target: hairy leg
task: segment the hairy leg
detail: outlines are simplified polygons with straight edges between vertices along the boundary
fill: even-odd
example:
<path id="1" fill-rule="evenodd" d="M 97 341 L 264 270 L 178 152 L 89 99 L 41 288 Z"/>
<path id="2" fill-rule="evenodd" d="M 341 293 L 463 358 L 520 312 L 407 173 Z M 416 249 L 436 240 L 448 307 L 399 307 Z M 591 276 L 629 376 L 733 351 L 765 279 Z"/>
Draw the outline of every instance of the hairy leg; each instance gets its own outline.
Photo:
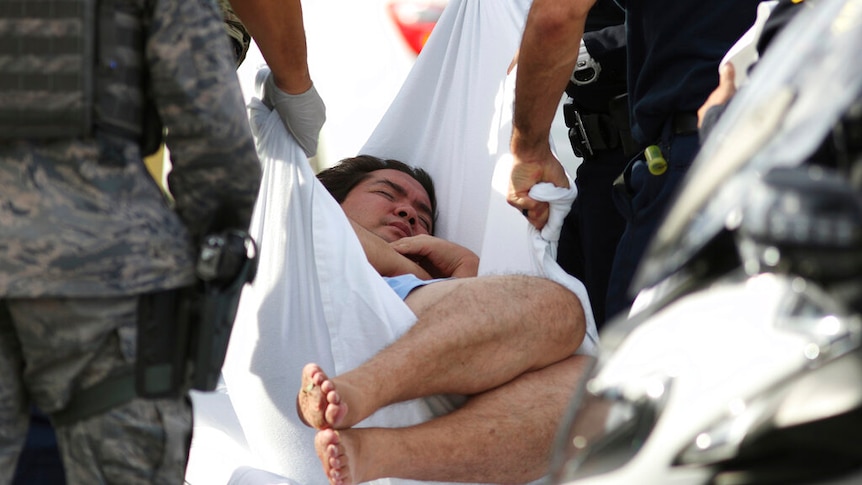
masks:
<path id="1" fill-rule="evenodd" d="M 410 294 L 406 301 L 418 318 L 416 324 L 394 343 L 354 370 L 329 379 L 343 404 L 349 403 L 338 424 L 326 419 L 326 406 L 314 411 L 314 406 L 300 407 L 301 416 L 308 423 L 325 423 L 338 429 L 351 427 L 382 407 L 393 403 L 436 394 L 477 394 L 506 383 L 524 373 L 544 368 L 570 356 L 582 342 L 585 330 L 584 312 L 578 298 L 564 287 L 543 278 L 510 275 L 448 280 L 421 287 Z"/>
<path id="2" fill-rule="evenodd" d="M 562 416 L 592 357 L 572 356 L 564 361 L 524 375 L 498 388 L 472 397 L 465 406 L 447 415 L 416 426 L 404 428 L 355 428 L 340 430 L 324 430 L 318 433 L 315 444 L 325 472 L 333 485 L 355 484 L 379 478 L 389 477 L 419 480 L 491 483 L 525 483 L 539 478 L 548 471 L 551 448 Z"/>

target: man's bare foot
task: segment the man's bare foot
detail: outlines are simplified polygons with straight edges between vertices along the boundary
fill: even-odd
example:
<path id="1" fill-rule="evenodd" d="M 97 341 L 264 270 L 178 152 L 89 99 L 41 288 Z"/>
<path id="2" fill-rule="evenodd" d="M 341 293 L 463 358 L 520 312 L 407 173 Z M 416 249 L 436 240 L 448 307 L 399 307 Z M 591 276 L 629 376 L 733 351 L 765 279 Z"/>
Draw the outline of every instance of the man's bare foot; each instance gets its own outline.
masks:
<path id="1" fill-rule="evenodd" d="M 360 483 L 361 479 L 357 473 L 356 467 L 359 461 L 354 455 L 355 450 L 348 439 L 340 432 L 330 429 L 326 429 L 318 432 L 315 438 L 315 448 L 324 470 L 325 474 L 329 480 L 330 485 L 351 485 Z"/>
<path id="2" fill-rule="evenodd" d="M 348 408 L 347 403 L 342 402 L 341 396 L 336 389 L 334 384 L 317 364 L 311 363 L 305 366 L 302 372 L 302 384 L 297 399 L 297 411 L 301 420 L 307 425 L 319 429 L 334 427 L 339 427 L 347 413 Z"/>

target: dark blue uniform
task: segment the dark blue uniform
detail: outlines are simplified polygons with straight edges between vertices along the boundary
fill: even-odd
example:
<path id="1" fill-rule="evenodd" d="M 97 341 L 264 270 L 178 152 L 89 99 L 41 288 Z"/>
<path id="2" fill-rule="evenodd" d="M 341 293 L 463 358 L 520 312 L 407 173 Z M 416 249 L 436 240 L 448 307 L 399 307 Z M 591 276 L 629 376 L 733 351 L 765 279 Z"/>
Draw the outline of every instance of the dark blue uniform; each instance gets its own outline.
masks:
<path id="1" fill-rule="evenodd" d="M 625 220 L 617 210 L 612 197 L 612 185 L 615 178 L 621 173 L 632 154 L 629 145 L 630 131 L 627 113 L 626 88 L 626 62 L 625 13 L 611 0 L 599 0 L 590 11 L 585 28 L 584 43 L 590 56 L 602 66 L 598 77 L 593 83 L 578 85 L 570 82 L 565 91 L 571 100 L 564 108 L 575 154 L 583 159 L 577 170 L 575 181 L 578 191 L 578 197 L 564 223 L 559 244 L 558 263 L 569 273 L 581 280 L 587 288 L 597 327 L 600 331 L 606 318 L 605 303 L 609 276 L 617 244 L 625 227 Z M 585 151 L 579 138 L 582 127 L 592 150 Z"/>
<path id="2" fill-rule="evenodd" d="M 727 51 L 753 23 L 756 15 L 758 0 L 725 0 L 713 2 L 695 2 L 672 0 L 618 0 L 626 11 L 626 33 L 628 49 L 628 81 L 632 134 L 640 149 L 653 145 L 659 146 L 669 166 L 663 174 L 651 174 L 641 157 L 636 157 L 625 169 L 622 180 L 615 188 L 615 196 L 618 207 L 627 221 L 625 230 L 619 242 L 609 283 L 607 311 L 609 317 L 628 309 L 633 299 L 629 287 L 638 264 L 650 240 L 699 148 L 696 111 L 718 84 L 718 64 Z"/>

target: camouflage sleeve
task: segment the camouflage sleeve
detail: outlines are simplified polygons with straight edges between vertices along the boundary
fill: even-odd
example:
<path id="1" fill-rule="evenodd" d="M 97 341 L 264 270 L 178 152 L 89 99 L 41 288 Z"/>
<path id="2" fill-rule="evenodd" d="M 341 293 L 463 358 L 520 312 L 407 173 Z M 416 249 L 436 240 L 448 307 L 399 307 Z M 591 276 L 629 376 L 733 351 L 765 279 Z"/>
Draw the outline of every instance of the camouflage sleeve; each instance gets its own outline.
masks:
<path id="1" fill-rule="evenodd" d="M 168 179 L 168 187 L 175 202 L 175 209 L 197 239 L 205 232 L 228 227 L 248 228 L 260 181 L 261 169 L 250 130 L 243 98 L 231 57 L 228 40 L 214 3 L 209 0 L 157 0 L 146 49 L 151 71 L 152 86 L 159 113 L 167 129 L 167 143 L 172 167 Z"/>
<path id="2" fill-rule="evenodd" d="M 242 64 L 250 47 L 251 41 L 251 37 L 249 32 L 234 11 L 229 0 L 219 0 L 219 5 L 222 15 L 225 29 L 234 49 L 236 64 L 237 69 Z"/>

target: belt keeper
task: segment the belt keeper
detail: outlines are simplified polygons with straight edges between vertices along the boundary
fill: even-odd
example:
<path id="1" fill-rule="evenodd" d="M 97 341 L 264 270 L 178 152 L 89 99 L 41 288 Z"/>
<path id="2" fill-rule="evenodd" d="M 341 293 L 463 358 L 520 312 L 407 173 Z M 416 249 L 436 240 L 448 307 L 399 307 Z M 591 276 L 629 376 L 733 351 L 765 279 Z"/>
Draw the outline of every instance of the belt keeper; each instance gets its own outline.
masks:
<path id="1" fill-rule="evenodd" d="M 672 127 L 674 135 L 686 135 L 696 133 L 699 131 L 697 124 L 698 122 L 698 118 L 696 113 L 684 113 L 675 113 L 672 117 Z"/>

